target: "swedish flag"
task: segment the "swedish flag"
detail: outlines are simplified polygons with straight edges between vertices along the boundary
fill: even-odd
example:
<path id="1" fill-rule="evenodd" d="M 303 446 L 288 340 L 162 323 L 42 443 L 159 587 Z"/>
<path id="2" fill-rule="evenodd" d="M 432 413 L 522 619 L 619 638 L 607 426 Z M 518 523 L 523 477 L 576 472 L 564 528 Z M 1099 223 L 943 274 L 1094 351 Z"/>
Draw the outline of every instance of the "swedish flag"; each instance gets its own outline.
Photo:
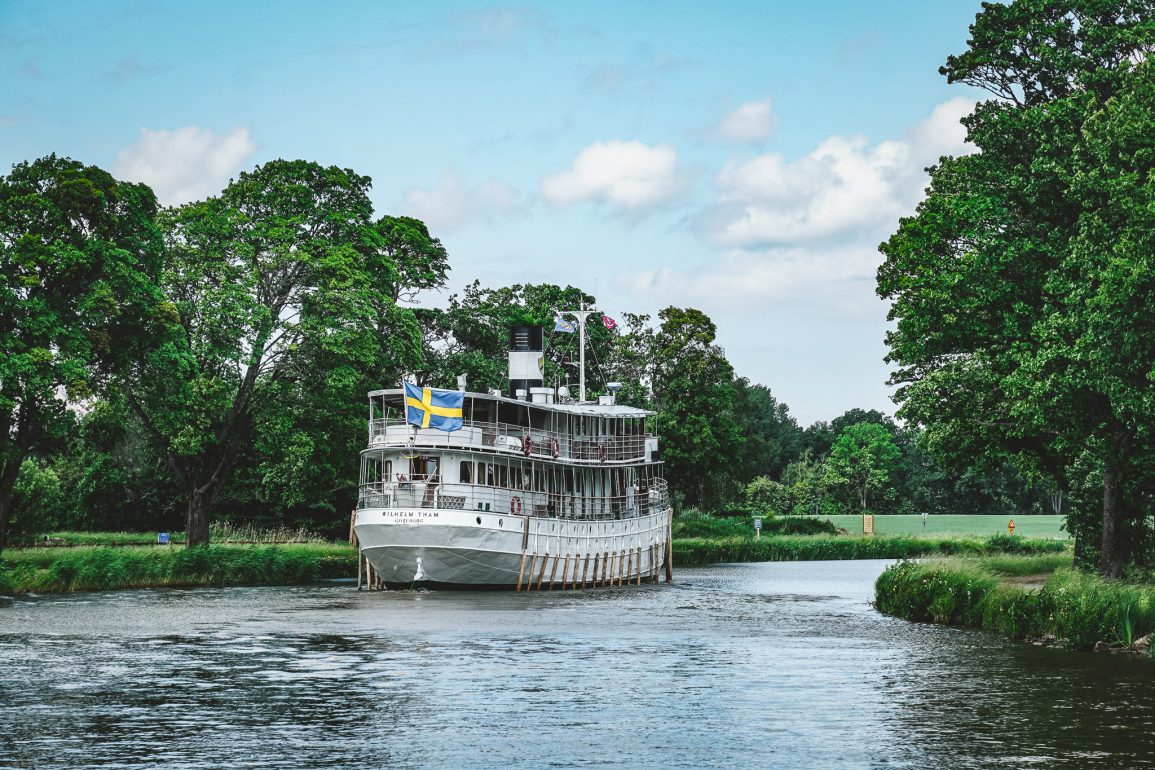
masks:
<path id="1" fill-rule="evenodd" d="M 406 397 L 406 422 L 422 428 L 431 428 L 447 431 L 455 431 L 462 428 L 462 412 L 464 392 L 419 387 L 406 382 L 404 385 Z"/>

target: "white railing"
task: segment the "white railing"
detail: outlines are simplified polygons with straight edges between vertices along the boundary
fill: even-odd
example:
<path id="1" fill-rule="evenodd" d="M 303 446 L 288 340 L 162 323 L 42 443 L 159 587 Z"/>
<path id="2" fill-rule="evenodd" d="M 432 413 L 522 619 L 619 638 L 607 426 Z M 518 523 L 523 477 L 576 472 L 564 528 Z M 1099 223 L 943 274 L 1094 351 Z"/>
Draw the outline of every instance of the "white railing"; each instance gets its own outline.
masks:
<path id="1" fill-rule="evenodd" d="M 413 436 L 415 445 L 425 447 L 488 448 L 528 457 L 564 459 L 597 463 L 606 462 L 641 461 L 646 459 L 646 439 L 654 436 L 645 434 L 634 434 L 619 436 L 572 436 L 563 433 L 502 423 L 466 421 L 461 430 L 448 432 L 432 429 L 413 428 L 400 418 L 380 418 L 369 421 L 369 447 L 405 446 Z"/>
<path id="2" fill-rule="evenodd" d="M 494 487 L 473 484 L 447 483 L 420 478 L 404 482 L 378 482 L 361 485 L 358 508 L 441 509 L 473 510 L 572 519 L 618 519 L 663 512 L 669 507 L 668 486 L 663 479 L 651 480 L 647 489 L 631 489 L 625 495 L 599 496 Z"/>

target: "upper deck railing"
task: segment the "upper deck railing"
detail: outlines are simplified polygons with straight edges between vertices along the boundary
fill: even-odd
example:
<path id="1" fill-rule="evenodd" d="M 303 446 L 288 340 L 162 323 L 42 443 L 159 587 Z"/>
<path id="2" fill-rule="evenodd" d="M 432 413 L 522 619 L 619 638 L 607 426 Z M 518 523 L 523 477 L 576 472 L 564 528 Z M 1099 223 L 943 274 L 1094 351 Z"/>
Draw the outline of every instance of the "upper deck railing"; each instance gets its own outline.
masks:
<path id="1" fill-rule="evenodd" d="M 647 439 L 654 440 L 653 434 L 582 436 L 504 423 L 465 421 L 461 430 L 447 432 L 439 430 L 417 428 L 398 418 L 380 418 L 369 421 L 369 448 L 407 446 L 412 438 L 415 447 L 441 448 L 486 449 L 529 457 L 596 463 L 642 462 L 647 459 Z"/>
<path id="2" fill-rule="evenodd" d="M 357 508 L 468 510 L 571 519 L 616 519 L 660 513 L 666 510 L 670 505 L 667 484 L 664 479 L 651 479 L 645 489 L 635 488 L 622 495 L 585 495 L 573 493 L 558 493 L 461 483 L 439 483 L 437 479 L 420 477 L 402 482 L 394 481 L 361 484 Z"/>

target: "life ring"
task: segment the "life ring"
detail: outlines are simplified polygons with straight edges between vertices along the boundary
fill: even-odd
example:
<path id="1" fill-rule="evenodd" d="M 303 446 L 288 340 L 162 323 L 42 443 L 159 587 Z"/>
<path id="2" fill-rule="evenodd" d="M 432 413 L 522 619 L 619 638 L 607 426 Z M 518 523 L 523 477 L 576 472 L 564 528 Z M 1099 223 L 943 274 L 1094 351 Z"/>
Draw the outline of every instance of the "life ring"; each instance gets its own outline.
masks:
<path id="1" fill-rule="evenodd" d="M 511 499 L 511 514 L 520 515 L 522 508 L 521 498 L 517 496 L 513 496 Z"/>
<path id="2" fill-rule="evenodd" d="M 599 444 L 599 458 L 601 462 L 606 462 L 608 455 L 607 448 L 605 444 Z"/>
<path id="3" fill-rule="evenodd" d="M 557 459 L 560 455 L 560 443 L 556 437 L 551 439 L 551 452 L 554 459 Z"/>
<path id="4" fill-rule="evenodd" d="M 522 436 L 522 450 L 524 455 L 528 457 L 532 453 L 533 447 L 533 442 L 531 437 L 528 433 Z"/>

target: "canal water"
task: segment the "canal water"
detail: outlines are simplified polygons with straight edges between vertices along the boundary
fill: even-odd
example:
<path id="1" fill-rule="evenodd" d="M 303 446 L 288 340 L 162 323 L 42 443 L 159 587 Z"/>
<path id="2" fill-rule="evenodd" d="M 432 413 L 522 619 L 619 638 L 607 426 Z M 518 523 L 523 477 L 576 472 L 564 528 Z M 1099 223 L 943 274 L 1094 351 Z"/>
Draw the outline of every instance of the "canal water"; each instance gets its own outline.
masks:
<path id="1" fill-rule="evenodd" d="M 871 607 L 873 584 L 885 561 L 732 564 L 677 572 L 675 583 L 598 592 L 488 593 L 460 592 L 358 592 L 351 586 L 138 591 L 0 600 L 0 767 L 27 768 L 585 768 L 1117 768 L 1155 765 L 1155 664 L 1147 660 L 1066 652 L 996 639 L 977 632 L 907 623 L 882 616 Z"/>

